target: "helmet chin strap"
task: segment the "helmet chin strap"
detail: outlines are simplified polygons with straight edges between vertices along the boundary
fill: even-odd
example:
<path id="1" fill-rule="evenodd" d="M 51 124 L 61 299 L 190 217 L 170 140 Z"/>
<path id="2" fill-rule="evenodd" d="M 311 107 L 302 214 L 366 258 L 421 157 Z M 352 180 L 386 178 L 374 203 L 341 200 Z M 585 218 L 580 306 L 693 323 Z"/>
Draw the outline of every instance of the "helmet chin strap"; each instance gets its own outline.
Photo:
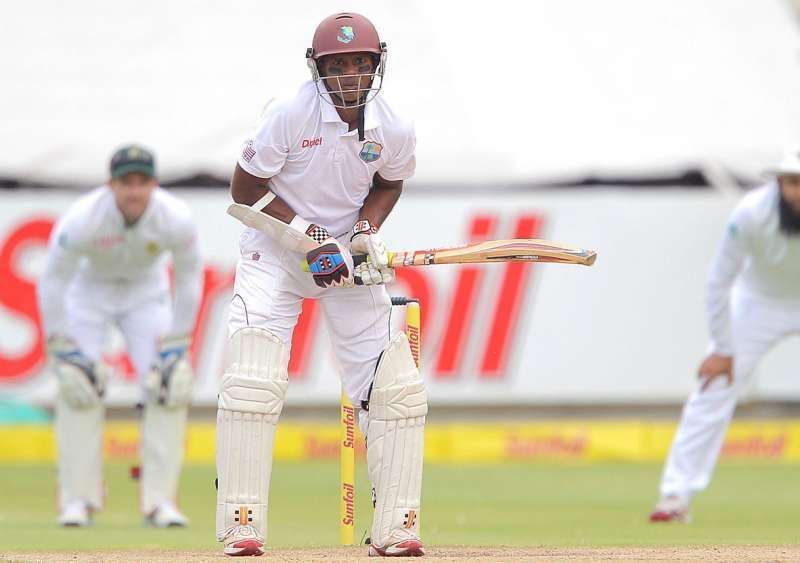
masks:
<path id="1" fill-rule="evenodd" d="M 359 142 L 363 142 L 365 139 L 365 112 L 366 102 L 358 107 L 357 122 L 357 128 L 358 132 Z M 332 91 L 329 90 L 329 94 L 332 99 L 334 98 L 338 99 L 346 108 L 347 103 L 342 97 Z M 367 93 L 363 96 L 366 97 Z"/>
<path id="2" fill-rule="evenodd" d="M 357 123 L 359 142 L 363 142 L 365 139 L 364 129 L 365 127 L 365 105 L 361 105 L 358 110 L 358 119 Z"/>

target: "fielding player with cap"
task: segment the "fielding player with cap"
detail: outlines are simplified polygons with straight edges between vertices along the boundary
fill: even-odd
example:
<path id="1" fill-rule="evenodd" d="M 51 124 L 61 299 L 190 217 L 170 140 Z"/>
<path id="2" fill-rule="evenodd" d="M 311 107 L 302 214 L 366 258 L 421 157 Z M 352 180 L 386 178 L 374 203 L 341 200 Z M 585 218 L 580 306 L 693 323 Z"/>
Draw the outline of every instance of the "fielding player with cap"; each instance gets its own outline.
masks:
<path id="1" fill-rule="evenodd" d="M 130 358 L 143 386 L 141 508 L 149 523 L 161 527 L 186 525 L 187 521 L 174 505 L 183 455 L 184 433 L 192 379 L 187 353 L 201 294 L 201 263 L 196 229 L 186 204 L 158 187 L 153 153 L 138 145 L 123 147 L 112 156 L 109 182 L 79 198 L 58 221 L 51 235 L 45 269 L 38 283 L 38 297 L 48 344 L 48 353 L 59 382 L 55 419 L 59 461 L 58 487 L 60 510 L 59 522 L 66 526 L 85 526 L 103 503 L 102 454 L 103 399 L 107 377 L 101 358 L 110 325 L 115 325 L 123 335 Z M 166 257 L 170 253 L 174 270 L 175 298 L 171 299 Z"/>
<path id="2" fill-rule="evenodd" d="M 779 166 L 767 171 L 772 178 L 767 184 L 747 194 L 733 211 L 721 244 L 713 261 L 708 281 L 707 311 L 711 341 L 710 352 L 699 367 L 697 388 L 688 398 L 661 480 L 661 498 L 650 517 L 650 521 L 689 521 L 689 505 L 693 496 L 706 488 L 709 483 L 740 393 L 750 384 L 756 366 L 767 351 L 784 337 L 800 332 L 800 149 L 787 154 Z"/>
<path id="3" fill-rule="evenodd" d="M 358 419 L 367 439 L 368 471 L 374 490 L 375 509 L 369 550 L 371 555 L 422 556 L 419 526 L 424 421 L 427 410 L 427 396 L 404 333 L 389 332 L 390 299 L 384 285 L 395 278 L 379 230 L 400 196 L 403 182 L 415 172 L 415 137 L 412 124 L 395 113 L 380 93 L 388 51 L 369 19 L 355 13 L 339 13 L 322 20 L 306 55 L 312 77 L 291 99 L 269 103 L 252 137 L 245 143 L 230 188 L 235 202 L 228 211 L 249 226 L 242 235 L 229 323 L 229 353 L 219 395 L 217 426 L 217 537 L 227 555 L 261 555 L 267 531 L 268 493 L 272 463 L 273 438 L 288 384 L 287 367 L 292 334 L 305 297 L 318 299 L 326 318 L 344 388 L 353 403 L 362 407 Z M 353 267 L 355 254 L 369 256 L 369 260 Z"/>

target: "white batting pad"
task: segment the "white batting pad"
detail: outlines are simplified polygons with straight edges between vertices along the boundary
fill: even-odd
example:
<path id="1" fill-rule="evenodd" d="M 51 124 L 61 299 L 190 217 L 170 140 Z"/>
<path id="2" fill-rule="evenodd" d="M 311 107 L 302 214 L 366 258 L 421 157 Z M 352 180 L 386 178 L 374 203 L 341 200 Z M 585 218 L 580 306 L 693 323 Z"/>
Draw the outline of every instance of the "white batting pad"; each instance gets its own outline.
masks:
<path id="1" fill-rule="evenodd" d="M 59 504 L 62 508 L 75 501 L 83 501 L 94 509 L 101 509 L 103 502 L 102 467 L 103 456 L 102 439 L 104 416 L 104 407 L 100 402 L 91 407 L 77 408 L 72 407 L 63 394 L 59 393 L 56 400 L 55 419 L 55 430 L 59 456 L 58 467 Z"/>
<path id="2" fill-rule="evenodd" d="M 369 402 L 367 441 L 368 471 L 377 496 L 371 534 L 372 545 L 382 547 L 412 538 L 419 538 L 421 485 L 422 479 L 425 416 L 428 410 L 426 393 L 422 379 L 414 362 L 405 333 L 398 333 L 383 353 L 377 369 Z"/>
<path id="3" fill-rule="evenodd" d="M 169 407 L 159 404 L 151 399 L 145 405 L 142 426 L 142 439 L 141 454 L 142 464 L 141 487 L 141 510 L 146 515 L 150 515 L 160 503 L 176 503 L 179 478 L 184 454 L 185 432 L 188 407 Z"/>
<path id="4" fill-rule="evenodd" d="M 288 385 L 288 351 L 279 338 L 262 329 L 249 327 L 238 330 L 231 338 L 218 403 L 217 428 L 217 461 L 218 483 L 216 525 L 217 539 L 221 542 L 229 529 L 240 524 L 256 526 L 266 541 L 268 496 L 271 472 L 274 435 Z"/>

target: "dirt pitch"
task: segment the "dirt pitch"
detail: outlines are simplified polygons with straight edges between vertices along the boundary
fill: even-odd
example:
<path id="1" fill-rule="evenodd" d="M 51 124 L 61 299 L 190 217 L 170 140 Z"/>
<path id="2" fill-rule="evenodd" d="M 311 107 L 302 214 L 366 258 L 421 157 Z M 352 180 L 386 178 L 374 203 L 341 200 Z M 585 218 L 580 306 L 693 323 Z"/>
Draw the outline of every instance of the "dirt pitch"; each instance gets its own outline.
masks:
<path id="1" fill-rule="evenodd" d="M 761 561 L 800 561 L 800 545 L 774 546 L 743 545 L 735 546 L 628 547 L 585 548 L 444 547 L 427 549 L 427 558 L 439 561 L 491 560 L 504 561 L 591 561 L 614 560 L 639 561 Z M 217 552 L 208 551 L 152 550 L 124 550 L 100 552 L 0 552 L 0 561 L 47 562 L 163 562 L 190 561 L 194 563 L 203 563 L 215 561 L 232 561 Z M 353 548 L 271 549 L 260 561 L 273 560 L 295 562 L 319 561 L 324 562 L 374 562 L 375 558 L 368 558 L 364 547 Z"/>

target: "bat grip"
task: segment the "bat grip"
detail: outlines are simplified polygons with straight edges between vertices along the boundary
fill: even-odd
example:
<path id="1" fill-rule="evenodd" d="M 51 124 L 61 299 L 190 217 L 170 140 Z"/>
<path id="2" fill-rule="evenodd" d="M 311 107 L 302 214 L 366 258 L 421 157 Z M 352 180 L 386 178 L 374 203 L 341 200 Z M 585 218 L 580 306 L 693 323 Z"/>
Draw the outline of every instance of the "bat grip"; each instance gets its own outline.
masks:
<path id="1" fill-rule="evenodd" d="M 364 263 L 368 261 L 368 254 L 357 254 L 352 256 L 354 268 L 359 265 Z M 302 269 L 305 272 L 309 272 L 310 268 L 307 262 L 303 260 Z M 360 278 L 355 278 L 354 282 L 356 286 L 357 285 L 364 285 Z M 394 256 L 394 252 L 389 252 L 390 267 L 392 267 L 391 262 Z"/>
<path id="2" fill-rule="evenodd" d="M 368 261 L 368 254 L 354 254 L 352 256 L 354 268 L 359 265 Z M 394 268 L 395 266 L 393 262 L 395 256 L 395 252 L 389 251 L 387 254 L 390 268 Z"/>
<path id="3" fill-rule="evenodd" d="M 353 260 L 353 267 L 357 266 L 368 261 L 368 255 L 364 254 L 357 254 L 352 256 Z M 304 260 L 301 267 L 304 272 L 309 272 L 310 268 L 307 262 Z"/>

